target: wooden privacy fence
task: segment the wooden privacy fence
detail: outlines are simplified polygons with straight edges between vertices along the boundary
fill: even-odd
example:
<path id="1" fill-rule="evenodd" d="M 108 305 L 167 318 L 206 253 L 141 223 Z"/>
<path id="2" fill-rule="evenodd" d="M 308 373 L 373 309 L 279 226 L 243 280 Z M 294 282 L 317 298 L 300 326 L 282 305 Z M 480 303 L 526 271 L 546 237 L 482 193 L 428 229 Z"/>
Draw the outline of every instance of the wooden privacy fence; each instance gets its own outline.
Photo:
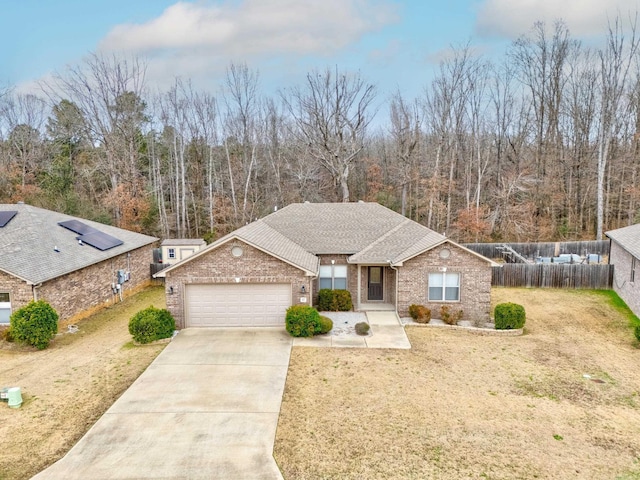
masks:
<path id="1" fill-rule="evenodd" d="M 163 269 L 168 267 L 168 265 L 160 263 L 151 263 L 150 266 L 150 272 L 151 280 L 152 284 L 156 284 L 156 285 L 164 283 L 164 278 L 153 278 L 153 274 L 154 275 Z"/>
<path id="2" fill-rule="evenodd" d="M 498 267 L 492 267 L 492 286 L 511 287 L 536 287 L 559 288 L 592 289 L 610 289 L 612 285 L 614 266 L 606 264 L 595 265 L 573 264 L 505 264 Z"/>
<path id="3" fill-rule="evenodd" d="M 506 245 L 512 248 L 523 256 L 532 259 L 538 256 L 545 257 L 553 257 L 565 253 L 574 253 L 583 256 L 590 254 L 598 254 L 605 256 L 609 254 L 609 248 L 610 244 L 609 240 L 595 241 L 554 242 L 528 243 L 476 243 L 462 244 L 466 247 L 480 254 L 489 258 L 502 258 L 502 253 L 501 248 Z"/>

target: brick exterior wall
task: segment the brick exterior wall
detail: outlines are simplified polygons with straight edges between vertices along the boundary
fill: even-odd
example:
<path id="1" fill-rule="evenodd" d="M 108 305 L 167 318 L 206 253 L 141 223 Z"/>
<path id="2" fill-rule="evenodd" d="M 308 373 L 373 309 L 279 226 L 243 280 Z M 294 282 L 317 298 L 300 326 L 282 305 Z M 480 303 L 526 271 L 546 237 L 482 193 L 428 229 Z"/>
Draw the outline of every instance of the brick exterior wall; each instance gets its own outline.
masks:
<path id="1" fill-rule="evenodd" d="M 635 264 L 635 269 L 634 282 L 631 282 L 631 269 L 633 261 L 633 256 L 616 242 L 612 240 L 610 250 L 609 261 L 614 267 L 613 289 L 625 302 L 628 306 L 636 315 L 640 316 L 640 259 L 636 259 Z"/>
<path id="2" fill-rule="evenodd" d="M 451 306 L 451 311 L 464 310 L 464 319 L 474 322 L 486 322 L 490 317 L 491 283 L 491 267 L 489 263 L 468 252 L 454 245 L 445 243 L 414 258 L 404 263 L 403 267 L 398 267 L 399 273 L 398 296 L 397 310 L 400 316 L 408 316 L 408 307 L 412 304 L 419 304 L 424 305 L 431 309 L 433 318 L 440 318 L 439 308 L 444 304 Z M 438 273 L 441 267 L 446 267 L 448 272 L 460 274 L 460 302 L 428 302 L 428 273 Z M 447 259 L 441 258 L 440 253 L 445 248 L 450 250 L 451 254 Z"/>
<path id="3" fill-rule="evenodd" d="M 120 300 L 112 291 L 112 283 L 116 283 L 118 270 L 130 271 L 130 280 L 122 285 L 123 297 L 130 295 L 150 284 L 150 264 L 152 260 L 152 244 L 90 266 L 44 283 L 41 287 L 37 288 L 37 298 L 49 302 L 58 313 L 61 321 L 67 321 L 77 320 L 97 310 Z"/>
<path id="4" fill-rule="evenodd" d="M 318 280 L 308 276 L 301 270 L 236 239 L 220 246 L 166 274 L 165 282 L 167 307 L 176 320 L 178 328 L 185 328 L 185 309 L 184 300 L 185 284 L 237 283 L 236 278 L 242 283 L 290 283 L 292 287 L 292 304 L 300 304 L 300 286 L 305 285 L 306 292 L 312 292 L 312 304 L 317 305 Z M 384 303 L 396 304 L 396 277 L 399 281 L 397 309 L 400 316 L 408 316 L 408 307 L 413 303 L 426 305 L 432 310 L 434 318 L 438 317 L 441 303 L 428 302 L 428 273 L 438 272 L 441 267 L 447 267 L 449 272 L 460 274 L 460 302 L 446 302 L 455 310 L 463 309 L 465 319 L 482 323 L 490 318 L 491 270 L 489 263 L 454 245 L 446 244 L 408 261 L 396 271 L 388 267 L 384 267 Z M 332 259 L 335 265 L 348 265 L 347 276 L 347 287 L 351 293 L 355 308 L 357 308 L 358 282 L 358 265 L 347 264 L 348 255 L 319 255 L 321 265 L 331 265 Z M 360 269 L 360 303 L 368 303 L 367 275 L 369 270 L 363 265 Z M 231 253 L 232 247 L 238 245 L 243 248 L 243 255 L 235 258 Z M 450 258 L 442 259 L 439 254 L 444 247 L 451 251 Z"/>
<path id="5" fill-rule="evenodd" d="M 48 301 L 57 312 L 61 323 L 69 323 L 87 316 L 97 309 L 102 308 L 117 300 L 112 291 L 111 284 L 116 281 L 116 273 L 119 269 L 131 271 L 131 279 L 123 285 L 123 296 L 129 295 L 142 288 L 150 283 L 150 270 L 149 266 L 152 261 L 152 244 L 87 267 L 49 281 L 36 288 L 36 299 Z M 13 311 L 25 305 L 30 301 L 34 300 L 33 287 L 14 277 L 0 272 L 0 292 L 9 291 Z"/>
<path id="6" fill-rule="evenodd" d="M 9 298 L 11 305 L 11 311 L 13 312 L 33 299 L 32 288 L 23 281 L 17 278 L 0 271 L 0 293 L 9 293 Z"/>
<path id="7" fill-rule="evenodd" d="M 277 258 L 267 254 L 239 240 L 234 240 L 226 243 L 212 250 L 166 274 L 165 284 L 167 307 L 174 317 L 178 328 L 185 328 L 185 309 L 184 300 L 185 284 L 196 284 L 235 283 L 237 278 L 242 283 L 290 283 L 292 290 L 292 304 L 299 304 L 301 296 L 309 299 L 309 295 L 301 295 L 300 291 L 303 284 L 307 292 L 311 292 L 311 277 L 306 276 L 303 271 Z M 243 250 L 242 256 L 234 257 L 231 253 L 231 249 L 235 246 L 241 246 Z"/>

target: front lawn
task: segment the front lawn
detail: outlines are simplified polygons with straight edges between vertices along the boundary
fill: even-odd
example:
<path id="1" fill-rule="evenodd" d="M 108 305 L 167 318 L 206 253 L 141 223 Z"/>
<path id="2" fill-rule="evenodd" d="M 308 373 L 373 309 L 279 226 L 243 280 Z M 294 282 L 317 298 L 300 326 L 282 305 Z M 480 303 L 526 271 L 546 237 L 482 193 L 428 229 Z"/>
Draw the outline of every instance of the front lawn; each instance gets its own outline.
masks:
<path id="1" fill-rule="evenodd" d="M 525 305 L 527 317 L 524 336 L 518 337 L 475 336 L 466 332 L 417 327 L 406 328 L 413 348 L 409 351 L 391 350 L 339 349 L 294 347 L 279 421 L 274 454 L 286 480 L 383 478 L 388 479 L 453 479 L 470 478 L 511 479 L 640 478 L 640 349 L 634 337 L 627 312 L 612 303 L 608 292 L 527 289 L 493 289 L 493 303 L 509 301 Z"/>
<path id="2" fill-rule="evenodd" d="M 164 347 L 164 345 L 133 346 L 128 329 L 128 321 L 134 313 L 151 305 L 164 309 L 165 296 L 163 287 L 152 287 L 80 322 L 77 333 L 67 333 L 64 328 L 45 351 L 0 341 L 0 386 L 20 386 L 22 391 L 23 403 L 20 409 L 12 409 L 0 402 L 0 436 L 2 443 L 0 458 L 0 480 L 28 479 L 64 455 L 145 369 Z"/>

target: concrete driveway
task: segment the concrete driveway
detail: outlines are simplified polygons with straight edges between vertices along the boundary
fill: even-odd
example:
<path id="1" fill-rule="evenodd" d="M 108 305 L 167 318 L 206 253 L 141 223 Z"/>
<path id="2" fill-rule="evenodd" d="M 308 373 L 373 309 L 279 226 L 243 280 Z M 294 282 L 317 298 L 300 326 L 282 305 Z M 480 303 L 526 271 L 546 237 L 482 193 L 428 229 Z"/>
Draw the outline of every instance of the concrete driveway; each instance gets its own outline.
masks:
<path id="1" fill-rule="evenodd" d="M 283 328 L 229 329 L 183 329 L 149 367 L 62 459 L 33 478 L 39 479 L 244 479 L 283 479 L 272 455 L 274 440 L 289 361 L 292 339 Z"/>

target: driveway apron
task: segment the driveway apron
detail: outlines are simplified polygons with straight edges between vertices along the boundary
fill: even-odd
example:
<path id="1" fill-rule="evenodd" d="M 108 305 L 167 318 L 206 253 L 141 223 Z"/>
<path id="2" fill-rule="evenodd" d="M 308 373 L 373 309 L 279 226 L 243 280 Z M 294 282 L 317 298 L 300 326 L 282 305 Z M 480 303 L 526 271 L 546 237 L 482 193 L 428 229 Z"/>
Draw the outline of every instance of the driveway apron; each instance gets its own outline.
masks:
<path id="1" fill-rule="evenodd" d="M 223 329 L 183 329 L 148 368 L 61 460 L 34 477 L 38 479 L 248 479 L 282 480 L 281 475 L 272 455 L 278 417 L 284 389 L 292 344 L 291 337 L 281 328 Z"/>

